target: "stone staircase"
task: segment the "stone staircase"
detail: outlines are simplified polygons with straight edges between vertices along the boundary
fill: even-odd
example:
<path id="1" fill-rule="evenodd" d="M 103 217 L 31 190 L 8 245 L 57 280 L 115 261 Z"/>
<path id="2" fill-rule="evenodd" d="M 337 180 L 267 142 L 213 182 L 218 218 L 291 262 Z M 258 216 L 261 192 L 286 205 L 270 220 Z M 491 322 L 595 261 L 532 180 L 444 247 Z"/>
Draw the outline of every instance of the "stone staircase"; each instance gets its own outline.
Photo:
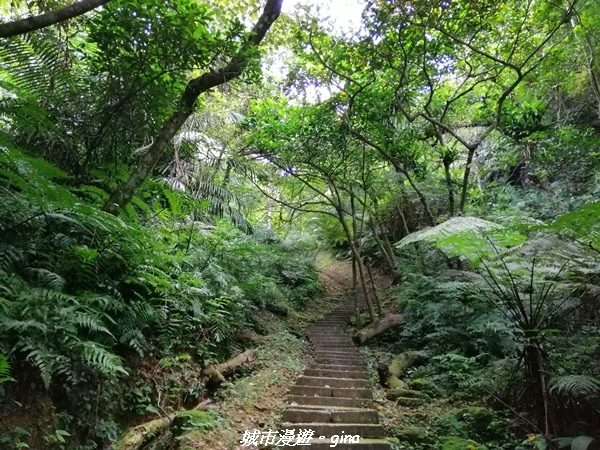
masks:
<path id="1" fill-rule="evenodd" d="M 283 413 L 283 421 L 280 430 L 314 430 L 309 450 L 321 450 L 334 448 L 338 450 L 390 450 L 391 446 L 387 440 L 374 406 L 365 363 L 362 356 L 348 335 L 344 333 L 344 329 L 353 313 L 351 308 L 344 306 L 335 310 L 316 322 L 307 330 L 307 334 L 316 351 L 315 358 L 316 363 L 307 369 L 291 389 L 288 400 L 289 406 Z"/>

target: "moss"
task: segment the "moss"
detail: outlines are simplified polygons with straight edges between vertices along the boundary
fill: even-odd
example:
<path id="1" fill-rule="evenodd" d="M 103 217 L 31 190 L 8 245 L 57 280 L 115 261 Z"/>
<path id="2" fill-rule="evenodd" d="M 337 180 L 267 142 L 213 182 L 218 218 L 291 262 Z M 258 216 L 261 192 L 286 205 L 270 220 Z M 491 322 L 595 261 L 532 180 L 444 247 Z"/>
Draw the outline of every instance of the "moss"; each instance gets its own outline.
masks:
<path id="1" fill-rule="evenodd" d="M 410 381 L 410 388 L 414 390 L 426 393 L 432 397 L 436 397 L 440 395 L 441 391 L 439 387 L 433 382 L 427 379 L 423 378 L 418 378 Z"/>
<path id="2" fill-rule="evenodd" d="M 400 406 L 410 407 L 421 406 L 424 402 L 424 400 L 419 398 L 403 397 L 398 397 L 396 400 L 396 404 Z"/>
<path id="3" fill-rule="evenodd" d="M 405 389 L 407 388 L 407 384 L 403 381 L 393 375 L 388 377 L 386 381 L 387 381 L 388 386 L 393 389 Z"/>
<path id="4" fill-rule="evenodd" d="M 440 440 L 442 443 L 442 450 L 488 450 L 486 446 L 476 443 L 478 442 L 457 437 L 441 437 Z"/>
<path id="5" fill-rule="evenodd" d="M 420 443 L 428 439 L 429 435 L 428 431 L 423 428 L 416 426 L 408 426 L 399 430 L 396 435 L 401 441 L 411 443 Z"/>
<path id="6" fill-rule="evenodd" d="M 389 400 L 395 400 L 400 397 L 421 398 L 422 396 L 421 392 L 408 389 L 396 388 L 397 389 L 392 389 L 386 392 L 385 397 Z"/>
<path id="7" fill-rule="evenodd" d="M 214 421 L 214 418 L 208 412 L 196 410 L 189 410 L 178 413 L 174 418 L 171 427 L 172 431 L 176 436 L 180 436 L 187 431 L 199 428 L 206 428 L 206 425 Z"/>

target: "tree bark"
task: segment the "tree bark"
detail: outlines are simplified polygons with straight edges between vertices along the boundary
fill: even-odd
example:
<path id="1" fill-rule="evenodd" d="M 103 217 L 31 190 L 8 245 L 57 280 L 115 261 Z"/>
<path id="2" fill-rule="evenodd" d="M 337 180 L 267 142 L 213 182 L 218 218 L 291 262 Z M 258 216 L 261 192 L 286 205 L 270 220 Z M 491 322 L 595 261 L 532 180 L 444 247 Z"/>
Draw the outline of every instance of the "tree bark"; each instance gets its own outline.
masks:
<path id="1" fill-rule="evenodd" d="M 474 155 L 478 145 L 475 145 L 468 148 L 468 152 L 463 179 L 459 209 L 461 213 L 464 213 L 464 210 L 468 193 L 468 189 L 469 179 L 471 167 L 473 160 Z"/>
<path id="2" fill-rule="evenodd" d="M 247 66 L 251 57 L 248 52 L 253 48 L 259 46 L 270 27 L 280 15 L 283 0 L 268 0 L 262 14 L 249 35 L 248 39 L 225 67 L 211 71 L 189 81 L 181 98 L 177 109 L 163 126 L 153 144 L 142 157 L 127 181 L 119 186 L 112 194 L 103 207 L 104 211 L 114 215 L 118 214 L 120 210 L 130 202 L 136 191 L 150 174 L 156 164 L 162 155 L 164 150 L 195 108 L 196 101 L 201 94 L 240 76 Z"/>
<path id="3" fill-rule="evenodd" d="M 367 326 L 359 331 L 355 336 L 355 340 L 358 344 L 362 344 L 368 340 L 380 334 L 389 329 L 402 323 L 403 321 L 403 315 L 399 314 L 393 314 L 385 317 Z"/>
<path id="4" fill-rule="evenodd" d="M 109 2 L 111 0 L 81 0 L 59 9 L 35 16 L 24 19 L 6 23 L 0 24 L 0 38 L 4 38 L 23 34 L 50 26 L 84 14 L 100 6 Z"/>
<path id="5" fill-rule="evenodd" d="M 225 376 L 229 375 L 235 372 L 237 368 L 246 363 L 254 360 L 255 356 L 253 350 L 246 350 L 246 351 L 238 355 L 223 363 L 214 365 L 209 365 L 204 368 L 202 372 L 208 379 L 208 381 L 211 385 L 216 387 L 225 382 Z"/>
<path id="6" fill-rule="evenodd" d="M 371 287 L 373 291 L 373 298 L 374 298 L 377 309 L 377 311 L 378 317 L 382 317 L 383 313 L 381 303 L 377 292 L 377 288 L 375 283 L 374 280 L 371 267 L 367 264 L 365 264 L 370 281 Z"/>
<path id="7" fill-rule="evenodd" d="M 379 249 L 380 253 L 381 253 L 391 275 L 395 275 L 395 264 L 392 258 L 388 253 L 388 250 L 381 239 L 379 238 L 377 228 L 375 227 L 374 220 L 372 219 L 367 222 L 371 231 L 374 239 Z"/>
<path id="8" fill-rule="evenodd" d="M 450 169 L 451 161 L 444 159 L 443 162 L 445 176 L 448 192 L 449 210 L 449 214 L 452 218 L 455 214 L 455 208 L 454 189 L 453 182 Z"/>

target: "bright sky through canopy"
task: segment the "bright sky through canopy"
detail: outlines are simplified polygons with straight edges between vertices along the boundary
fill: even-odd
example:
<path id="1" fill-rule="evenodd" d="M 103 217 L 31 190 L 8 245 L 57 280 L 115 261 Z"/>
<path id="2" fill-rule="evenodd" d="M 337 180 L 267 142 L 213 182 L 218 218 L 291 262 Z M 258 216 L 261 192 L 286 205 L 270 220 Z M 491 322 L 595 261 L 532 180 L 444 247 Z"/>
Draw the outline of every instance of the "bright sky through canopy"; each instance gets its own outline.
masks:
<path id="1" fill-rule="evenodd" d="M 335 31 L 341 33 L 352 32 L 359 29 L 361 20 L 361 15 L 365 4 L 365 0 L 284 0 L 282 9 L 284 13 L 292 14 L 298 6 L 308 6 L 312 7 L 322 21 L 330 23 L 334 26 Z"/>

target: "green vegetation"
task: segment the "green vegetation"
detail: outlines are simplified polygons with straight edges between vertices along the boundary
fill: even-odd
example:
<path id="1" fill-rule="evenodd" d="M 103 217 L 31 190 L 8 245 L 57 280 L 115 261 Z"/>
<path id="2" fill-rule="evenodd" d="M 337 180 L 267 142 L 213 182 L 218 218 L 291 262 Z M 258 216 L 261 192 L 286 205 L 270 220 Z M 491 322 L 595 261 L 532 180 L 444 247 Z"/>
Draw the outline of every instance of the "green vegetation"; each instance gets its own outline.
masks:
<path id="1" fill-rule="evenodd" d="M 282 9 L 282 0 L 227 0 L 111 1 L 96 9 L 92 0 L 79 12 L 65 1 L 0 2 L 0 406 L 0 447 L 89 450 L 107 448 L 140 423 L 160 427 L 175 417 L 169 433 L 161 435 L 163 448 L 200 448 L 217 428 L 236 426 L 222 410 L 238 394 L 241 407 L 265 393 L 254 386 L 252 370 L 272 386 L 301 370 L 301 328 L 327 308 L 315 264 L 322 249 L 346 261 L 357 306 L 362 291 L 367 311 L 356 315 L 354 326 L 374 325 L 366 352 L 389 369 L 378 397 L 388 431 L 403 449 L 592 449 L 600 439 L 600 277 L 600 30 L 600 5 L 594 0 L 409 1 L 373 0 L 364 5 L 360 28 L 345 33 L 322 18 L 309 0 Z M 238 370 L 239 384 L 211 385 L 204 370 L 251 348 L 257 361 Z M 377 330 L 378 320 L 391 313 L 402 325 Z M 374 273 L 391 281 L 377 290 Z M 210 399 L 215 410 L 193 410 Z M 275 358 L 289 351 L 279 366 Z"/>

